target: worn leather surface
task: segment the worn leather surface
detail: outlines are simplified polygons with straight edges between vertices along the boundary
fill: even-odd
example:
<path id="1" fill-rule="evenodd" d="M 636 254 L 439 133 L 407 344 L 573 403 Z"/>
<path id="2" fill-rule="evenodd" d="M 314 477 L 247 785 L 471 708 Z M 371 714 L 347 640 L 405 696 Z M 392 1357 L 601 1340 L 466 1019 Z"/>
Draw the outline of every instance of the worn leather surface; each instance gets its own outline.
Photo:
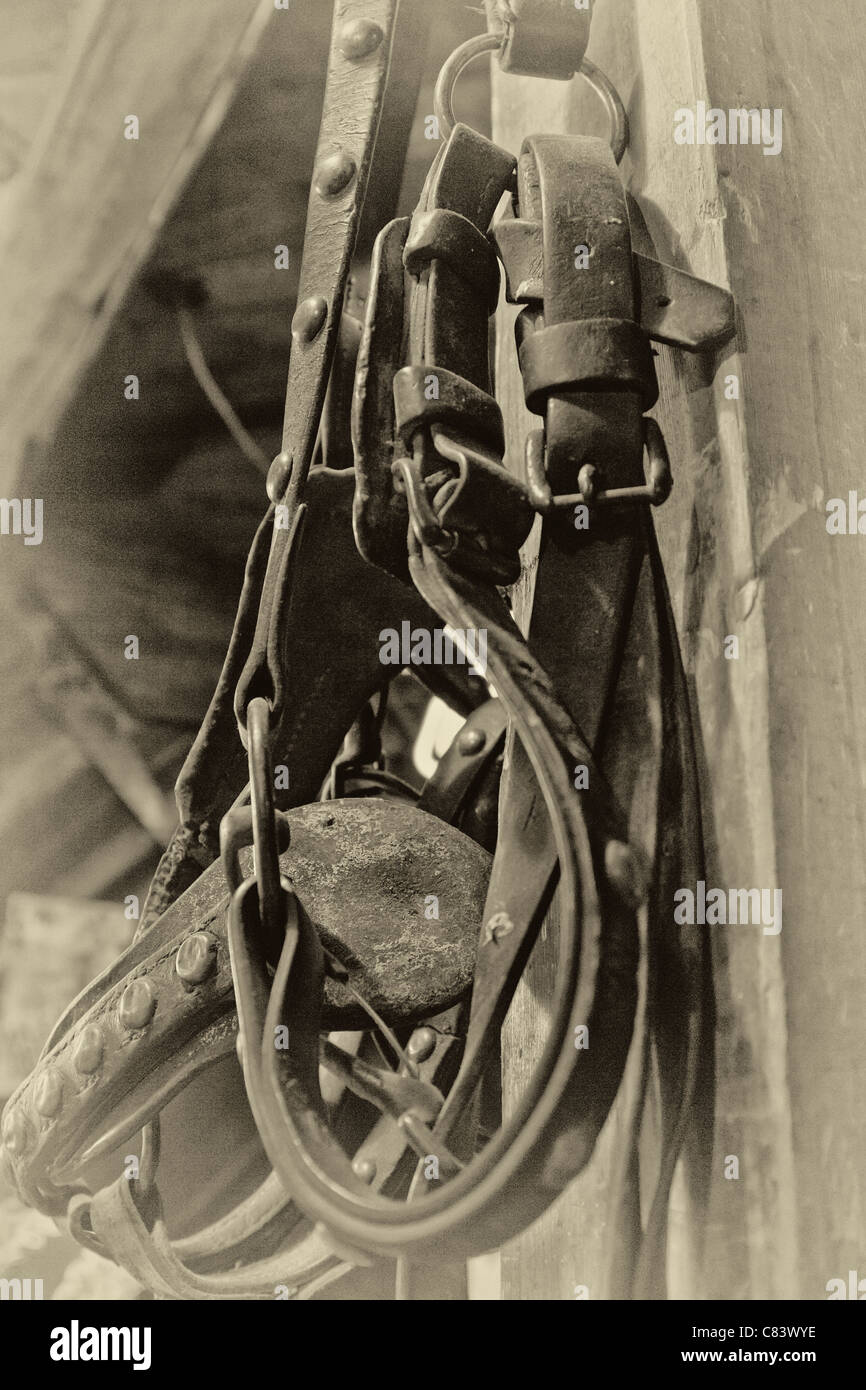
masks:
<path id="1" fill-rule="evenodd" d="M 419 478 L 460 552 L 459 563 L 482 572 L 495 572 L 502 583 L 517 576 L 517 549 L 531 527 L 532 515 L 525 495 L 504 470 L 501 414 L 491 393 L 488 323 L 491 307 L 490 245 L 485 236 L 494 211 L 514 172 L 514 158 L 469 128 L 458 124 L 432 166 L 412 221 L 399 220 L 382 230 L 375 252 L 370 302 L 361 346 L 353 412 L 353 431 L 357 480 L 354 525 L 359 548 L 371 561 L 405 577 L 407 506 L 391 475 L 394 460 L 422 449 L 425 457 Z M 462 238 L 465 254 L 456 254 Z"/>
<path id="2" fill-rule="evenodd" d="M 324 103 L 310 194 L 297 306 L 316 298 L 326 303 L 325 323 L 311 342 L 295 331 L 288 378 L 283 448 L 293 461 L 289 497 L 280 496 L 284 525 L 274 529 L 274 508 L 267 513 L 252 546 L 235 626 L 217 689 L 177 787 L 181 825 L 160 862 L 139 926 L 141 934 L 216 854 L 219 819 L 243 784 L 243 749 L 228 720 L 233 699 L 241 712 L 268 674 L 267 664 L 289 600 L 288 568 L 304 522 L 303 499 L 339 332 L 343 300 L 382 111 L 399 0 L 338 0 L 335 7 Z M 332 194 L 321 171 L 339 156 L 354 170 L 344 187 Z M 423 45 L 425 15 L 415 0 L 404 0 L 403 17 L 415 40 Z M 358 44 L 358 31 L 370 37 Z M 401 44 L 408 37 L 401 26 Z"/>
<path id="3" fill-rule="evenodd" d="M 292 463 L 287 482 L 278 485 L 278 504 L 287 508 L 288 528 L 274 531 L 251 648 L 235 692 L 235 709 L 242 737 L 246 705 L 257 695 L 265 695 L 279 719 L 284 713 L 284 692 L 278 654 L 289 601 L 289 575 L 295 559 L 291 543 L 299 520 L 338 330 L 349 271 L 380 118 L 397 10 L 396 0 L 341 0 L 337 3 L 320 133 L 310 195 L 288 381 L 282 452 Z M 345 42 L 346 29 L 353 23 L 376 24 L 383 37 L 373 52 L 357 59 Z M 316 302 L 325 304 L 324 323 L 312 337 L 297 325 L 306 305 Z M 336 164 L 352 174 L 333 192 L 326 173 Z"/>
<path id="4" fill-rule="evenodd" d="M 286 601 L 277 657 L 286 676 L 283 716 L 273 741 L 274 763 L 289 767 L 289 791 L 276 793 L 280 807 L 300 805 L 316 797 L 344 735 L 366 700 L 397 672 L 380 664 L 378 632 L 407 620 L 415 627 L 434 628 L 438 621 L 426 605 L 391 576 L 366 564 L 352 541 L 353 472 L 318 469 L 309 478 L 292 582 L 285 577 Z M 177 797 L 182 824 L 163 856 L 142 915 L 138 936 L 144 935 L 175 898 L 188 887 L 218 853 L 219 822 L 248 780 L 246 752 L 238 736 L 233 701 L 261 596 L 262 576 L 274 517 L 271 507 L 254 541 L 235 627 L 221 676 L 208 712 L 178 780 Z M 437 673 L 437 685 L 460 708 L 470 708 L 478 698 L 460 672 Z M 330 645 L 324 651 L 320 634 L 325 614 Z"/>
<path id="5" fill-rule="evenodd" d="M 296 489 L 309 469 L 342 309 L 342 302 L 372 160 L 384 96 L 392 41 L 400 0 L 338 0 L 335 10 L 324 105 L 309 200 L 298 299 L 299 306 L 314 295 L 325 298 L 328 310 L 326 322 L 311 344 L 296 337 L 289 369 L 282 449 L 292 456 Z M 338 152 L 353 163 L 355 173 L 344 188 L 335 194 L 323 193 L 317 170 Z M 356 58 L 344 39 L 353 24 L 379 27 L 383 38 L 372 51 Z M 419 20 L 418 6 L 406 4 L 403 18 L 417 25 Z"/>
<path id="6" fill-rule="evenodd" d="M 34 1075 L 18 1089 L 10 1104 L 28 1134 L 19 1172 L 26 1188 L 30 1170 L 51 1174 L 54 1182 L 129 1137 L 197 1074 L 234 1046 L 234 984 L 226 943 L 227 884 L 217 861 L 168 909 L 151 932 L 134 944 L 75 1001 L 60 1021 Z M 302 899 L 329 951 L 346 969 L 348 982 L 395 1027 L 439 1014 L 464 996 L 471 982 L 475 925 L 483 901 L 489 864 L 487 854 L 464 835 L 423 811 L 385 801 L 348 800 L 307 805 L 289 814 L 291 846 L 281 858 L 282 869 Z M 368 1017 L 342 983 L 328 981 L 321 1025 L 327 1030 L 363 1027 Z M 208 973 L 193 985 L 179 976 L 178 958 L 185 941 L 197 933 L 206 937 L 212 956 Z M 40 1113 L 47 1082 L 60 1097 L 54 1115 Z M 423 907 L 429 892 L 438 899 L 440 917 L 426 920 Z M 130 1020 L 129 1006 L 143 1001 L 151 1011 Z M 251 871 L 250 851 L 241 855 L 242 870 Z"/>
<path id="7" fill-rule="evenodd" d="M 311 464 L 382 96 L 395 4 L 339 0 L 299 297 L 325 303 L 318 333 L 297 319 L 284 438 L 292 463 L 253 545 L 235 632 L 215 699 L 178 786 L 183 825 L 163 860 L 137 942 L 67 1010 L 7 1115 L 7 1159 L 24 1195 L 46 1211 L 63 1212 L 83 1164 L 108 1154 L 209 1065 L 239 1049 L 252 1113 L 276 1175 L 228 1216 L 184 1242 L 170 1243 L 155 1186 L 116 1181 L 76 1211 L 81 1239 L 96 1241 L 163 1297 L 266 1297 L 280 1276 L 320 1282 L 376 1255 L 442 1262 L 496 1247 L 530 1223 L 588 1162 L 624 1075 L 635 1025 L 640 1086 L 631 1095 L 623 1157 L 610 1179 L 611 1257 L 607 1296 L 664 1296 L 664 1252 L 670 1184 L 681 1153 L 694 1200 L 706 1189 L 707 1137 L 695 1122 L 712 1078 L 706 1048 L 712 1017 L 705 941 L 669 921 L 674 887 L 701 875 L 702 847 L 685 687 L 661 565 L 647 513 L 635 507 L 593 511 L 589 531 L 576 531 L 567 512 L 545 519 L 528 641 L 519 632 L 498 589 L 533 519 L 525 488 L 504 471 L 498 413 L 489 391 L 488 324 L 494 281 L 485 231 L 514 170 L 512 158 L 460 125 L 432 166 L 416 219 L 389 224 L 377 242 L 370 307 L 361 344 L 353 423 L 357 477 Z M 521 151 L 517 192 L 521 219 L 543 226 L 542 298 L 523 313 L 520 330 L 530 406 L 544 416 L 548 478 L 556 491 L 575 491 L 580 464 L 591 460 L 609 488 L 641 482 L 645 408 L 655 399 L 652 366 L 640 315 L 625 197 L 606 145 L 582 138 L 533 137 Z M 484 629 L 498 704 L 478 709 L 467 732 L 483 739 L 462 767 L 457 746 L 417 808 L 386 802 L 313 802 L 349 724 L 391 674 L 378 659 L 380 630 L 409 625 Z M 218 823 L 245 783 L 245 706 L 265 694 L 273 712 L 273 756 L 288 766 L 291 845 L 281 862 L 288 905 L 283 949 L 265 962 L 254 882 L 248 877 L 226 913 L 226 883 L 214 858 Z M 467 1119 L 505 1012 L 558 884 L 561 912 L 550 1034 L 523 1098 L 479 1155 Z M 392 1024 L 413 1025 L 465 997 L 475 969 L 466 1052 L 445 1105 L 438 1087 L 453 1080 L 460 1049 L 444 1024 L 426 1070 L 386 1072 L 338 1051 L 320 1033 L 362 1024 L 349 984 Z M 321 1062 L 397 1123 L 390 1149 L 375 1125 L 361 1151 L 389 1158 L 369 1187 L 329 1125 L 318 1077 Z M 505 61 L 535 67 L 558 33 L 563 70 L 582 52 L 589 21 L 552 0 L 512 0 Z M 427 809 L 454 820 L 497 760 L 504 706 L 510 716 L 493 875 L 485 852 Z M 656 1060 L 663 1128 L 650 1213 L 642 1222 L 640 1133 L 644 1090 Z M 447 1179 L 419 1201 L 395 1201 L 389 1187 L 410 1142 L 418 1155 L 437 1154 Z M 466 710 L 481 699 L 462 675 L 428 672 Z M 448 910 L 422 926 L 416 919 L 429 889 Z M 380 21 L 381 41 L 357 43 L 357 18 Z M 190 981 L 177 962 L 193 946 L 206 965 Z M 574 247 L 591 246 L 589 269 L 574 266 Z M 592 1047 L 572 1047 L 575 1028 L 587 1025 Z M 288 1027 L 288 1050 L 274 1049 L 274 1025 Z M 329 457 L 340 457 L 340 429 L 330 430 Z M 575 789 L 575 766 L 589 770 L 589 787 Z M 443 386 L 425 405 L 426 379 Z"/>
<path id="8" fill-rule="evenodd" d="M 674 888 L 701 874 L 700 813 L 688 710 L 674 624 L 648 511 L 635 507 L 592 511 L 588 531 L 576 530 L 568 512 L 547 519 L 543 533 L 528 637 L 570 713 L 584 733 L 623 804 L 632 807 L 630 837 L 651 869 L 646 919 L 649 984 L 648 1033 L 642 1046 L 663 1049 L 665 1131 L 654 1212 L 645 1236 L 640 1229 L 637 1197 L 623 1168 L 619 1187 L 620 1259 L 610 1268 L 608 1296 L 664 1296 L 664 1236 L 670 1176 L 695 1103 L 695 1036 L 706 1028 L 711 1008 L 706 990 L 707 944 L 687 929 L 678 937 L 670 922 Z M 579 323 L 604 317 L 634 321 L 639 312 L 625 199 L 613 161 L 604 143 L 575 137 L 537 137 L 525 143 L 519 163 L 520 217 L 544 221 L 544 301 L 530 310 L 535 324 Z M 613 372 L 604 392 L 552 389 L 545 402 L 548 471 L 556 491 L 574 491 L 578 467 L 589 459 L 598 466 L 608 486 L 630 486 L 642 480 L 641 396 Z M 589 270 L 576 270 L 573 257 L 575 245 L 590 246 Z M 632 1164 L 636 1163 L 640 1114 L 633 1116 Z M 678 1005 L 672 1005 L 670 979 L 679 979 Z M 499 892 L 496 864 L 489 894 Z"/>
<path id="9" fill-rule="evenodd" d="M 573 0 L 485 0 L 489 29 L 495 33 L 503 33 L 506 40 L 499 59 L 504 72 L 567 81 L 578 71 L 585 55 L 590 33 L 591 9 L 578 9 Z"/>
<path id="10" fill-rule="evenodd" d="M 627 201 L 614 160 L 605 142 L 586 137 L 536 136 L 524 142 L 518 163 L 518 191 L 521 219 L 543 223 L 544 271 L 543 318 L 539 306 L 532 306 L 519 317 L 520 336 L 529 336 L 535 327 L 546 327 L 585 320 L 611 319 L 636 322 L 637 313 Z M 544 403 L 548 477 L 555 492 L 575 492 L 578 469 L 585 462 L 593 462 L 610 486 L 636 485 L 642 483 L 643 404 L 638 390 L 552 391 Z M 576 268 L 574 248 L 586 245 L 590 250 L 587 268 Z M 561 189 L 574 190 L 574 198 L 563 198 Z"/>
<path id="11" fill-rule="evenodd" d="M 612 890 L 602 868 L 608 846 L 628 838 L 628 824 L 585 741 L 542 666 L 528 651 L 493 585 L 463 573 L 425 547 L 410 543 L 410 572 L 417 587 L 449 625 L 486 630 L 490 645 L 488 658 L 493 682 L 520 732 L 527 759 L 517 787 L 504 788 L 501 841 L 494 861 L 500 892 L 486 903 L 472 1005 L 486 989 L 486 960 L 522 940 L 521 965 L 550 897 L 557 866 L 563 875 L 565 899 L 561 970 L 550 1044 L 523 1105 L 482 1154 L 440 1192 L 427 1192 L 424 1201 L 400 1210 L 359 1189 L 338 1146 L 316 1120 L 316 1100 L 304 1083 L 299 1057 L 272 1058 L 263 1037 L 261 1066 L 247 1070 L 248 1089 L 271 1160 L 308 1216 L 326 1221 L 339 1239 L 382 1254 L 398 1252 L 413 1259 L 458 1258 L 499 1243 L 531 1220 L 586 1162 L 617 1089 L 628 1052 L 635 1006 L 638 939 L 633 905 Z M 374 351 L 380 313 L 413 365 L 459 371 L 481 390 L 487 379 L 487 344 L 479 301 L 456 309 L 452 266 L 433 257 L 407 296 L 399 291 L 373 296 L 362 348 L 356 419 L 361 425 L 368 400 L 383 401 L 384 375 L 398 357 L 393 347 L 385 369 Z M 429 179 L 421 205 L 425 211 L 452 187 L 470 143 L 458 127 Z M 361 530 L 377 471 L 363 455 L 364 437 L 356 435 L 360 495 L 355 528 Z M 379 271 L 388 259 L 391 287 L 407 228 L 395 224 L 379 240 Z M 250 1032 L 244 1051 L 256 1053 L 262 1020 L 251 975 L 246 1010 Z M 465 1107 L 446 1103 L 432 1136 L 447 1147 Z M 589 1021 L 596 1044 L 588 1053 L 569 1048 L 569 1019 Z M 562 658 L 570 657 L 569 686 L 579 684 L 584 668 L 567 629 L 559 635 Z M 583 798 L 573 794 L 571 761 L 580 760 L 591 768 L 591 790 Z M 540 839 L 524 833 L 540 788 L 546 812 L 534 811 Z M 482 1070 L 477 1066 L 468 1086 L 458 1073 L 456 1092 L 467 1103 Z M 486 1041 L 495 1034 L 502 1010 L 496 1007 L 482 1030 Z M 388 490 L 380 463 L 378 501 L 387 506 Z M 401 308 L 410 333 L 397 332 Z M 370 370 L 381 373 L 369 398 Z M 461 213 L 468 203 L 464 167 Z M 431 430 L 431 454 L 441 441 Z"/>

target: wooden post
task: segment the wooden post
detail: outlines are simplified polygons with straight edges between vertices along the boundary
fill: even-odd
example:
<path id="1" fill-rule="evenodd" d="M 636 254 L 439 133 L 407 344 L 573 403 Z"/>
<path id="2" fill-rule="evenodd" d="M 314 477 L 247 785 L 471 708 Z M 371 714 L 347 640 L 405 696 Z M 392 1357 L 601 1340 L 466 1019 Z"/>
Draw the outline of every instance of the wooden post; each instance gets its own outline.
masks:
<path id="1" fill-rule="evenodd" d="M 687 1213 L 674 1204 L 669 1271 L 672 1298 L 827 1298 L 826 1283 L 863 1263 L 865 1194 L 863 1093 L 866 1089 L 863 919 L 866 740 L 859 714 L 866 696 L 865 537 L 828 534 L 825 504 L 864 484 L 859 456 L 866 416 L 862 385 L 866 331 L 860 242 L 866 199 L 860 168 L 864 121 L 856 67 L 866 43 L 866 10 L 793 0 L 731 0 L 723 7 L 700 0 L 596 0 L 589 54 L 620 88 L 633 128 L 622 174 L 646 221 L 633 227 L 636 248 L 733 289 L 739 308 L 740 335 L 722 361 L 706 365 L 660 348 L 658 418 L 668 438 L 676 480 L 674 495 L 656 519 L 698 721 L 711 884 L 783 890 L 783 928 L 777 936 L 747 925 L 711 929 L 718 1014 L 716 1128 L 708 1243 L 702 1273 L 688 1256 Z M 607 1215 L 603 1198 L 616 1149 L 616 1112 L 589 1168 L 547 1216 L 503 1251 L 503 1298 L 572 1298 L 575 1284 L 598 1289 Z M 604 119 L 584 83 L 560 84 L 494 73 L 494 139 L 517 152 L 525 135 L 540 131 L 604 134 Z M 783 144 L 776 156 L 757 145 L 676 144 L 676 112 L 708 106 L 782 110 Z M 506 1104 L 517 1095 L 544 1034 L 544 961 L 513 1007 L 502 1045 Z M 527 425 L 507 331 L 500 339 L 498 376 L 512 449 Z"/>
<path id="2" fill-rule="evenodd" d="M 275 18 L 273 0 L 211 0 L 205 5 L 156 0 L 119 5 L 110 0 L 86 0 L 75 33 L 75 48 L 53 85 L 53 100 L 35 140 L 5 193 L 4 226 L 0 250 L 0 304 L 10 327 L 0 360 L 0 492 L 12 492 L 28 440 L 46 441 L 83 370 L 95 355 L 116 309 L 178 195 L 222 120 L 238 81 L 268 21 Z M 126 125 L 130 116 L 138 121 L 137 135 Z"/>

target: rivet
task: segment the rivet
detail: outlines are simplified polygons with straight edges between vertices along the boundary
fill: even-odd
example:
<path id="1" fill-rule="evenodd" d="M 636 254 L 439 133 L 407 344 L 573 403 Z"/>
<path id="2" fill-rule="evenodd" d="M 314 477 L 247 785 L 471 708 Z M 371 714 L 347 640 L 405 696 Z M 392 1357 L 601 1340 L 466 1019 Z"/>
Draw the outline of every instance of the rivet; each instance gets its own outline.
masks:
<path id="1" fill-rule="evenodd" d="M 599 489 L 599 472 L 596 466 L 591 464 L 585 464 L 580 470 L 578 476 L 578 486 L 579 490 L 586 500 L 590 501 L 594 499 Z"/>
<path id="2" fill-rule="evenodd" d="M 311 343 L 321 330 L 326 320 L 328 309 L 327 301 L 322 296 L 311 296 L 304 300 L 297 308 L 292 319 L 291 330 L 293 339 L 303 343 Z"/>
<path id="3" fill-rule="evenodd" d="M 413 1061 L 422 1062 L 428 1059 L 435 1049 L 437 1035 L 431 1027 L 421 1027 L 413 1032 L 407 1044 L 407 1054 Z"/>
<path id="4" fill-rule="evenodd" d="M 314 172 L 314 186 L 319 195 L 326 198 L 335 197 L 344 191 L 355 177 L 356 171 L 355 161 L 347 151 L 340 149 L 320 160 Z"/>
<path id="5" fill-rule="evenodd" d="M 484 930 L 483 945 L 497 942 L 514 930 L 514 923 L 507 913 L 501 910 L 494 913 L 486 924 Z"/>
<path id="6" fill-rule="evenodd" d="M 178 950 L 175 963 L 176 972 L 183 982 L 191 985 L 200 983 L 214 972 L 216 965 L 216 942 L 204 932 L 196 932 L 185 939 Z"/>
<path id="7" fill-rule="evenodd" d="M 465 756 L 474 755 L 482 750 L 486 742 L 486 735 L 482 730 L 475 728 L 470 728 L 462 731 L 458 737 L 458 751 Z"/>
<path id="8" fill-rule="evenodd" d="M 60 1076 L 56 1071 L 50 1070 L 43 1073 L 38 1079 L 35 1087 L 34 1098 L 34 1104 L 36 1109 L 42 1116 L 50 1118 L 56 1115 L 60 1110 L 63 1098 L 63 1084 Z"/>
<path id="9" fill-rule="evenodd" d="M 358 19 L 345 25 L 340 34 L 338 45 L 340 52 L 349 60 L 357 61 L 369 55 L 379 47 L 384 36 L 382 28 L 374 22 L 363 19 Z"/>
<path id="10" fill-rule="evenodd" d="M 2 1129 L 2 1137 L 6 1150 L 13 1155 L 22 1155 L 29 1146 L 30 1136 L 29 1127 L 25 1117 L 20 1110 L 16 1109 L 9 1112 L 4 1119 Z"/>
<path id="11" fill-rule="evenodd" d="M 142 1029 L 153 1016 L 157 1002 L 150 982 L 144 977 L 133 981 L 127 986 L 122 995 L 118 1011 L 120 1021 L 127 1029 Z"/>
<path id="12" fill-rule="evenodd" d="M 363 1182 L 369 1185 L 374 1181 L 377 1171 L 376 1163 L 372 1159 L 368 1158 L 358 1157 L 353 1161 L 352 1166 L 353 1171 L 358 1178 Z"/>
<path id="13" fill-rule="evenodd" d="M 270 501 L 277 503 L 283 496 L 291 476 L 292 468 L 292 455 L 287 452 L 282 452 L 274 458 L 269 468 L 266 485 L 267 494 Z"/>
<path id="14" fill-rule="evenodd" d="M 629 845 L 621 841 L 610 840 L 605 847 L 605 869 L 608 880 L 623 900 L 631 907 L 637 907 L 643 900 L 646 891 L 641 870 L 637 856 Z"/>
<path id="15" fill-rule="evenodd" d="M 100 1030 L 95 1024 L 90 1024 L 83 1029 L 75 1048 L 73 1056 L 74 1063 L 78 1071 L 85 1074 L 89 1074 L 95 1072 L 101 1064 L 104 1052 L 104 1041 Z"/>

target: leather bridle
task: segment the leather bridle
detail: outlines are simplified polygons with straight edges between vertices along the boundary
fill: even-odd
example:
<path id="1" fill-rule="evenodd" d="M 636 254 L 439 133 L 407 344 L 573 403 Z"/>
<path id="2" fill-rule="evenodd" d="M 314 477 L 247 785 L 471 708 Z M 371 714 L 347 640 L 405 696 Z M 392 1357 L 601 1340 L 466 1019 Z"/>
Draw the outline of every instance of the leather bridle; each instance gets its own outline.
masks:
<path id="1" fill-rule="evenodd" d="M 339 0 L 293 330 L 283 447 L 268 476 L 271 505 L 253 543 L 234 631 L 214 699 L 177 785 L 182 824 L 162 859 L 134 945 L 69 1007 L 3 1117 L 4 1163 L 22 1195 L 168 1298 L 266 1297 L 287 1283 L 307 1298 L 354 1265 L 385 1257 L 414 1264 L 458 1260 L 500 1246 L 538 1217 L 588 1163 L 629 1064 L 641 1080 L 627 1118 L 628 1152 L 611 1180 L 618 1214 L 608 1296 L 663 1296 L 667 1196 L 685 1145 L 696 1192 L 706 1180 L 706 1141 L 694 1143 L 694 1115 L 708 1093 L 712 1005 L 705 942 L 672 921 L 673 888 L 701 876 L 700 814 L 687 697 L 666 585 L 648 511 L 670 492 L 670 469 L 658 425 L 645 414 L 658 398 L 650 338 L 698 351 L 718 347 L 734 331 L 728 296 L 632 251 L 626 196 L 617 172 L 628 124 L 608 81 L 585 60 L 590 13 L 547 0 L 489 4 L 491 32 L 445 65 L 436 98 L 445 134 L 413 218 L 387 219 L 376 241 L 354 383 L 351 471 L 316 453 L 329 379 L 340 371 L 340 319 L 399 19 L 421 41 L 424 5 L 408 0 Z M 488 689 L 464 669 L 420 664 L 420 677 L 467 718 L 415 807 L 389 796 L 387 774 L 367 767 L 362 787 L 386 795 L 317 801 L 346 731 L 387 683 L 375 638 L 407 619 L 416 628 L 486 633 Z M 160 1111 L 190 1080 L 236 1050 L 272 1177 L 211 1228 L 174 1243 L 167 1233 L 157 1185 Z M 558 79 L 586 71 L 611 113 L 611 144 L 581 136 L 530 136 L 517 159 L 451 118 L 450 87 L 467 58 L 495 48 L 505 69 Z M 554 896 L 558 894 L 557 962 L 547 1037 L 522 1099 L 485 1143 L 478 1097 L 498 1058 L 498 1034 Z M 503 420 L 490 386 L 489 323 L 499 298 L 501 266 L 509 300 L 521 304 L 517 346 L 528 408 L 542 419 L 519 471 L 506 466 Z M 661 1076 L 661 1150 L 651 1208 L 642 1218 L 635 1177 L 643 1098 L 655 1063 Z M 89 1194 L 81 1170 L 144 1128 L 140 1173 Z M 503 592 L 521 576 L 520 550 L 542 517 L 532 620 L 523 634 Z M 347 1151 L 347 1126 L 321 1092 L 325 1073 L 379 1115 Z M 367 1026 L 393 1054 L 396 1070 L 340 1048 L 327 1033 Z M 490 861 L 482 825 L 504 749 L 495 853 Z M 419 944 L 415 906 L 430 891 L 444 908 Z M 289 768 L 289 792 L 274 793 L 274 763 Z M 585 244 L 593 253 L 579 270 L 574 249 Z"/>

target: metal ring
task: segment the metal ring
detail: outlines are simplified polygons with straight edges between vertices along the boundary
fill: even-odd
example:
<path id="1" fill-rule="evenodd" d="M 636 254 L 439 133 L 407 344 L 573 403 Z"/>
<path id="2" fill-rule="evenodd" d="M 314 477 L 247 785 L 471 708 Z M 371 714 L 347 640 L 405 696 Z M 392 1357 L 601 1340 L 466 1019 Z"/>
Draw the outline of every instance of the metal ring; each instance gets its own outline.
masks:
<path id="1" fill-rule="evenodd" d="M 261 918 L 266 929 L 276 929 L 282 919 L 283 897 L 280 881 L 279 850 L 273 789 L 269 734 L 270 712 L 267 700 L 261 696 L 250 701 L 247 712 L 248 754 L 255 868 Z"/>
<path id="2" fill-rule="evenodd" d="M 504 43 L 504 36 L 487 33 L 473 37 L 457 47 L 446 60 L 439 72 L 434 90 L 433 101 L 434 110 L 443 140 L 449 138 L 456 123 L 453 108 L 453 89 L 462 70 L 471 60 L 483 54 L 500 50 Z"/>
<path id="3" fill-rule="evenodd" d="M 440 69 L 434 91 L 433 106 L 443 140 L 449 137 L 456 123 L 453 107 L 453 92 L 457 79 L 465 66 L 475 58 L 483 54 L 501 50 L 505 41 L 503 35 L 485 34 L 473 37 L 455 49 Z M 604 72 L 588 59 L 584 59 L 579 70 L 580 74 L 590 85 L 604 104 L 610 124 L 610 144 L 617 165 L 621 162 L 629 141 L 629 127 L 628 116 L 618 91 Z"/>
<path id="4" fill-rule="evenodd" d="M 607 75 L 596 65 L 585 58 L 581 65 L 580 74 L 590 85 L 604 104 L 610 124 L 610 145 L 616 164 L 620 165 L 629 142 L 629 124 L 627 112 L 618 91 Z"/>

